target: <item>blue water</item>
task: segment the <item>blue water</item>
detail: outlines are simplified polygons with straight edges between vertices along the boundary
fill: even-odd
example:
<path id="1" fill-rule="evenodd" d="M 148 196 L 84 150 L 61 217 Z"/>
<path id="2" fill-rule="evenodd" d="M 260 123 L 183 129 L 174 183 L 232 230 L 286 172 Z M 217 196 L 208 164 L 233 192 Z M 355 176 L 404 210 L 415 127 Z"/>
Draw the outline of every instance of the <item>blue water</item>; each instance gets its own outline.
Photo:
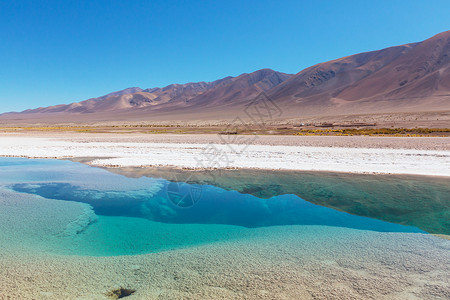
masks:
<path id="1" fill-rule="evenodd" d="M 231 190 L 227 190 L 211 185 L 175 182 L 159 178 L 129 178 L 101 169 L 74 162 L 55 160 L 34 160 L 14 158 L 0 158 L 0 189 L 39 196 L 47 199 L 51 199 L 60 204 L 64 201 L 84 203 L 91 207 L 98 218 L 71 237 L 58 238 L 51 240 L 56 244 L 61 246 L 60 252 L 66 254 L 91 255 L 119 255 L 143 253 L 237 238 L 250 234 L 258 227 L 296 225 L 322 225 L 383 232 L 424 232 L 417 228 L 354 215 L 308 202 L 295 195 L 290 194 L 275 196 L 265 199 Z"/>

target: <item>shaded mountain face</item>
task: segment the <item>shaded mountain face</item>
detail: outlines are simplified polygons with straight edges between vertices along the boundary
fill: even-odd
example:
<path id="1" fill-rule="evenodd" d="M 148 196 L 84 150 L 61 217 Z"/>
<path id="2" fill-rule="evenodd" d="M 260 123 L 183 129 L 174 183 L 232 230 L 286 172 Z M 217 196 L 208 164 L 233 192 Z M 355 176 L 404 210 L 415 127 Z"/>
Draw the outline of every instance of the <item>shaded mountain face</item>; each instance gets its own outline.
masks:
<path id="1" fill-rule="evenodd" d="M 95 119 L 95 115 L 101 115 L 103 120 L 114 120 L 119 116 L 124 120 L 151 120 L 162 114 L 166 120 L 176 120 L 184 114 L 184 119 L 216 119 L 236 116 L 253 99 L 263 91 L 284 111 L 284 117 L 290 117 L 306 115 L 324 115 L 421 111 L 450 110 L 450 31 L 446 31 L 422 42 L 403 45 L 354 55 L 315 65 L 292 75 L 265 69 L 235 77 L 227 77 L 211 82 L 203 82 L 180 84 L 172 84 L 163 88 L 142 89 L 134 87 L 77 103 L 40 108 L 19 113 L 23 118 L 52 118 L 52 116 L 77 115 L 84 115 L 83 120 Z M 0 115 L 1 120 L 13 119 L 18 113 Z"/>
<path id="2" fill-rule="evenodd" d="M 358 54 L 313 66 L 296 74 L 270 91 L 270 96 L 281 103 L 309 109 L 313 106 L 322 108 L 316 112 L 331 110 L 346 112 L 350 112 L 359 110 L 366 113 L 382 111 L 407 111 L 415 107 L 420 109 L 429 110 L 450 109 L 450 31 L 446 31 L 422 42 L 393 47 L 371 52 Z"/>

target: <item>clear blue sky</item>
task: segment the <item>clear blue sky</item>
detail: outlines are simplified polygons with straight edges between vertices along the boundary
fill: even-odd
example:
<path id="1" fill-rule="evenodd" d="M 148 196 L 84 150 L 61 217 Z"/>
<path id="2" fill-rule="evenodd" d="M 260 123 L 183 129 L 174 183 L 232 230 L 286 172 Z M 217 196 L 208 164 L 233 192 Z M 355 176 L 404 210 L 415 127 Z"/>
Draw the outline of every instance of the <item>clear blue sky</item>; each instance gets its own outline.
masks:
<path id="1" fill-rule="evenodd" d="M 84 1 L 46 0 L 6 0 L 0 2 L 0 112 L 80 101 L 132 86 L 145 88 L 197 81 L 209 81 L 230 75 L 234 76 L 264 68 L 290 73 L 295 73 L 314 64 L 348 55 L 426 39 L 437 33 L 450 29 L 450 0 L 413 1 L 377 1 L 244 1 L 178 1 L 88 0 Z"/>

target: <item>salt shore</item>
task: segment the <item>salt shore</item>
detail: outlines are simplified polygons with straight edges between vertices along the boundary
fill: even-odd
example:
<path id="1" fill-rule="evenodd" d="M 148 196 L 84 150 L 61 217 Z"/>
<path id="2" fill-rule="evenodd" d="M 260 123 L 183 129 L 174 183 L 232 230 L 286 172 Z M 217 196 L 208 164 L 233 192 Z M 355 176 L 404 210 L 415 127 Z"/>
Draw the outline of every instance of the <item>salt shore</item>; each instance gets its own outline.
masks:
<path id="1" fill-rule="evenodd" d="M 83 157 L 92 158 L 91 164 L 96 166 L 117 167 L 131 167 L 164 166 L 194 169 L 223 168 L 244 168 L 340 172 L 386 174 L 407 174 L 441 176 L 450 176 L 450 150 L 446 149 L 445 137 L 438 141 L 443 143 L 439 150 L 390 148 L 361 147 L 362 142 L 356 147 L 346 147 L 342 145 L 322 146 L 311 146 L 278 144 L 270 145 L 252 140 L 249 136 L 244 136 L 235 143 L 225 143 L 218 138 L 210 139 L 210 143 L 192 143 L 187 143 L 188 139 L 176 139 L 176 142 L 170 142 L 170 136 L 165 140 L 154 142 L 150 140 L 130 142 L 130 140 L 117 138 L 102 139 L 95 136 L 70 139 L 63 137 L 50 137 L 0 136 L 0 156 L 6 156 L 36 158 L 64 158 Z"/>

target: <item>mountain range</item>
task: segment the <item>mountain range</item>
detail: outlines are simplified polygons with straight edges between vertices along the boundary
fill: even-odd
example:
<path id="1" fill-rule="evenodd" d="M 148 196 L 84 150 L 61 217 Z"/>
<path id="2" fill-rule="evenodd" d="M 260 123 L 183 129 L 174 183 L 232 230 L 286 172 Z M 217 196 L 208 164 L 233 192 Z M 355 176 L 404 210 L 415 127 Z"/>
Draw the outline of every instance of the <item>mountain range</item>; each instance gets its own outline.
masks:
<path id="1" fill-rule="evenodd" d="M 211 82 L 200 82 L 181 84 L 172 84 L 162 88 L 153 88 L 143 89 L 136 87 L 129 88 L 85 101 L 26 110 L 19 113 L 8 113 L 0 115 L 0 120 L 33 120 L 37 121 L 52 120 L 60 122 L 69 121 L 100 121 L 205 120 L 230 119 L 241 113 L 245 106 L 262 92 L 282 110 L 283 117 L 290 118 L 302 116 L 402 112 L 450 111 L 450 31 L 446 31 L 423 41 L 349 56 L 315 65 L 294 74 L 287 74 L 268 69 L 264 69 L 234 77 L 227 77 Z"/>

